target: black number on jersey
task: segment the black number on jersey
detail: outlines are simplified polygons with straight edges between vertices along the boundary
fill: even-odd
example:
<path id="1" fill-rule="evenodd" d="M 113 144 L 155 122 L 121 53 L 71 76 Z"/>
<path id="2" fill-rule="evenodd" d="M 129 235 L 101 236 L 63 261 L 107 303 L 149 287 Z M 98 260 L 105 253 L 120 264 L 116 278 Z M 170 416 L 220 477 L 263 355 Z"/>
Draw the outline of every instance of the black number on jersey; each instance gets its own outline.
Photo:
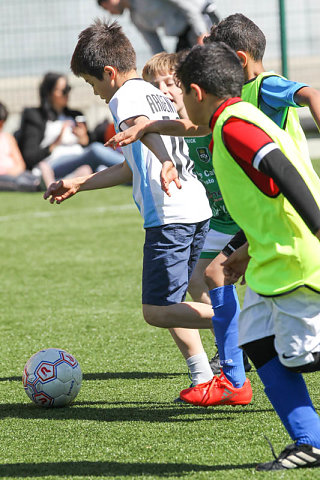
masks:
<path id="1" fill-rule="evenodd" d="M 193 176 L 195 176 L 193 172 L 193 162 L 190 158 L 184 151 L 186 144 L 183 138 L 184 137 L 170 136 L 171 143 L 172 149 L 172 157 L 175 163 L 178 173 L 179 177 L 184 180 L 187 180 L 183 173 L 183 169 Z M 162 119 L 164 120 L 168 120 L 171 118 L 167 116 L 163 116 Z"/>

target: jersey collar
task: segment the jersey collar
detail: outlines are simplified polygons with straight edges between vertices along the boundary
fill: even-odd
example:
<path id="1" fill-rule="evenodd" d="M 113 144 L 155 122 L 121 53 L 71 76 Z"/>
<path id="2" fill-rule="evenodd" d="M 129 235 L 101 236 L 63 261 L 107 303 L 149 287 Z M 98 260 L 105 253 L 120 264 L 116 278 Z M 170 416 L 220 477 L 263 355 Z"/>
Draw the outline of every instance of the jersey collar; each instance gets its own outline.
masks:
<path id="1" fill-rule="evenodd" d="M 226 100 L 221 104 L 213 114 L 210 119 L 209 123 L 209 127 L 213 130 L 217 120 L 220 115 L 224 109 L 228 106 L 239 102 L 243 100 L 239 97 L 234 97 Z"/>

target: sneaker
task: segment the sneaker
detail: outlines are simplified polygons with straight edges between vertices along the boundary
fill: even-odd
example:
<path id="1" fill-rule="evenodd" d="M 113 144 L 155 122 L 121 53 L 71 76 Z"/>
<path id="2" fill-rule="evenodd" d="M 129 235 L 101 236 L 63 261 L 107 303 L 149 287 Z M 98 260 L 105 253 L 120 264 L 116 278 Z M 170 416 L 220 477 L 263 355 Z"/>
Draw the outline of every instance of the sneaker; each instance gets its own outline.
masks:
<path id="1" fill-rule="evenodd" d="M 210 366 L 212 371 L 215 375 L 217 375 L 221 373 L 221 367 L 219 355 L 218 351 L 217 351 L 213 358 L 209 361 Z M 251 364 L 250 363 L 248 357 L 244 351 L 243 352 L 243 356 L 244 366 L 245 372 L 249 372 L 252 368 Z"/>
<path id="2" fill-rule="evenodd" d="M 256 470 L 261 471 L 273 471 L 290 469 L 299 468 L 313 468 L 320 467 L 320 449 L 319 449 L 307 444 L 302 444 L 298 445 L 292 444 L 286 447 L 280 454 L 277 458 L 275 455 L 275 460 L 270 462 L 265 463 L 261 463 L 257 465 Z"/>
<path id="3" fill-rule="evenodd" d="M 212 380 L 181 391 L 180 394 L 180 399 L 187 403 L 200 406 L 231 405 L 245 405 L 250 403 L 252 398 L 252 391 L 251 384 L 248 378 L 246 380 L 244 384 L 241 388 L 235 388 L 222 372 L 220 377 L 214 376 Z"/>

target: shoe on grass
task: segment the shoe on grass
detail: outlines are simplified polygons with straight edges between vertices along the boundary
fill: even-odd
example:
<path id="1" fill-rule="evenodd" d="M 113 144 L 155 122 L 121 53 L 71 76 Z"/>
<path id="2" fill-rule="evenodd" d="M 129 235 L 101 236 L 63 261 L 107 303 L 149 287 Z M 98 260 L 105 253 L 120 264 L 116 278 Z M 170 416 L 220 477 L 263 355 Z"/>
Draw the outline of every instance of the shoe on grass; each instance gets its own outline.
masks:
<path id="1" fill-rule="evenodd" d="M 292 444 L 286 447 L 280 454 L 277 458 L 274 453 L 275 460 L 269 462 L 257 464 L 256 471 L 269 471 L 288 470 L 298 468 L 313 468 L 320 467 L 320 449 L 319 449 L 307 444 L 302 444 L 298 445 Z"/>
<path id="2" fill-rule="evenodd" d="M 199 406 L 234 405 L 246 405 L 250 403 L 252 398 L 252 390 L 250 380 L 247 378 L 244 384 L 241 388 L 235 388 L 222 372 L 219 377 L 215 376 L 208 382 L 202 383 L 190 388 L 180 391 L 180 399 L 187 403 Z"/>

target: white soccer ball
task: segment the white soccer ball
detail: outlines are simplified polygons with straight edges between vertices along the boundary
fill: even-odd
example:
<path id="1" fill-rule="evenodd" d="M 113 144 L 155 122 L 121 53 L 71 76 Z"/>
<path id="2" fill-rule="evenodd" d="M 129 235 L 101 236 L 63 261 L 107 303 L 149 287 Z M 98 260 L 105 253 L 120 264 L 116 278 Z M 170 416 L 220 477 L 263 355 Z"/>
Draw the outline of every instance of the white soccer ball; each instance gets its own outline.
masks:
<path id="1" fill-rule="evenodd" d="M 75 357 L 62 349 L 50 348 L 38 352 L 31 356 L 24 368 L 22 380 L 25 391 L 28 396 L 35 404 L 45 407 L 60 407 L 68 405 L 72 402 L 80 391 L 82 379 L 82 372 L 79 364 Z"/>

